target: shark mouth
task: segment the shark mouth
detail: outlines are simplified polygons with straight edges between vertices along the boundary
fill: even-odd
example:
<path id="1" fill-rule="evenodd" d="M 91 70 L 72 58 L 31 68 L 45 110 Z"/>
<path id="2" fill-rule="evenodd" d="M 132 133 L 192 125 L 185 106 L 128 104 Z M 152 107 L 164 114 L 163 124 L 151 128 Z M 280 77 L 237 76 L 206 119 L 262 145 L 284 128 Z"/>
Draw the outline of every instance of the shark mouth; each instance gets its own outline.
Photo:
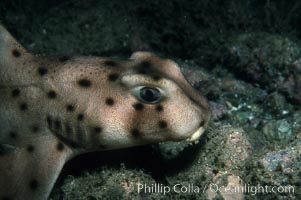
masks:
<path id="1" fill-rule="evenodd" d="M 204 127 L 200 127 L 196 132 L 191 135 L 192 136 L 188 138 L 187 141 L 191 142 L 195 141 L 200 138 L 200 137 L 203 133 L 205 130 L 205 128 Z"/>

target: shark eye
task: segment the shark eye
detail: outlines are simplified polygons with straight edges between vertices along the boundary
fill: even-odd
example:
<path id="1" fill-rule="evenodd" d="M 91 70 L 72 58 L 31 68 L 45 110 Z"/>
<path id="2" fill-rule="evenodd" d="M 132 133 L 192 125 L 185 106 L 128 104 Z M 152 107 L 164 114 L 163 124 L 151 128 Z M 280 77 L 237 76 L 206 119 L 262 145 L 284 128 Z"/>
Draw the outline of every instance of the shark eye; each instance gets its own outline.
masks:
<path id="1" fill-rule="evenodd" d="M 162 96 L 160 90 L 156 88 L 150 87 L 140 87 L 136 93 L 137 98 L 144 103 L 150 104 L 154 104 L 160 101 Z"/>

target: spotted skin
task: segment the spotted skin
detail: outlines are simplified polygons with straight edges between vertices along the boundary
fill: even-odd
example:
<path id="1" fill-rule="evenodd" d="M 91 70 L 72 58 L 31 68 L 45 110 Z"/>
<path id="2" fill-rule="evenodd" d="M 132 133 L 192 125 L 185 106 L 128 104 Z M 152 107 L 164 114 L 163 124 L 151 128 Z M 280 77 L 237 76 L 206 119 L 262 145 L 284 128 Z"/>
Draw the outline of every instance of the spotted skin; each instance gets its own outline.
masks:
<path id="1" fill-rule="evenodd" d="M 42 200 L 47 198 L 65 162 L 77 155 L 87 152 L 115 149 L 171 140 L 180 140 L 190 138 L 198 138 L 206 127 L 210 117 L 210 110 L 207 100 L 189 85 L 176 63 L 170 60 L 160 58 L 151 53 L 145 52 L 136 52 L 128 60 L 118 60 L 96 57 L 72 57 L 48 58 L 35 56 L 27 52 L 0 24 L 0 170 L 0 199 L 21 199 Z M 149 88 L 143 98 L 142 88 Z M 159 94 L 154 96 L 154 87 Z M 155 96 L 157 101 L 150 102 Z"/>

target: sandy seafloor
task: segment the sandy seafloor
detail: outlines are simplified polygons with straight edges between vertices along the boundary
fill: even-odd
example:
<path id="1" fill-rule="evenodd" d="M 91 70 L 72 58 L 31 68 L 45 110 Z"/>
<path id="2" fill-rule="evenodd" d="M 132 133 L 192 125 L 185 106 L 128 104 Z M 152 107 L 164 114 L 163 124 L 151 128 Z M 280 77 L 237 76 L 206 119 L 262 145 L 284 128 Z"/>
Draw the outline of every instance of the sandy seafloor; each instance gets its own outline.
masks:
<path id="1" fill-rule="evenodd" d="M 25 47 L 35 54 L 56 56 L 61 55 L 75 56 L 82 55 L 108 56 L 126 58 L 134 51 L 149 50 L 161 56 L 170 58 L 178 62 L 189 82 L 209 99 L 212 110 L 212 119 L 209 127 L 205 134 L 197 144 L 192 145 L 185 142 L 173 143 L 173 142 L 108 152 L 99 152 L 83 155 L 67 163 L 50 196 L 51 200 L 72 199 L 80 200 L 113 199 L 294 199 L 301 199 L 301 31 L 301 6 L 299 1 L 277 1 L 201 0 L 141 1 L 67 0 L 63 1 L 3 0 L 0 3 L 0 20 Z M 227 188 L 243 188 L 248 191 L 238 192 L 216 191 L 216 186 Z M 279 190 L 275 192 L 257 191 L 255 186 L 274 187 Z M 154 190 L 138 192 L 138 184 L 150 186 Z M 171 189 L 170 192 L 155 191 L 155 187 Z M 289 192 L 284 190 L 294 188 Z"/>

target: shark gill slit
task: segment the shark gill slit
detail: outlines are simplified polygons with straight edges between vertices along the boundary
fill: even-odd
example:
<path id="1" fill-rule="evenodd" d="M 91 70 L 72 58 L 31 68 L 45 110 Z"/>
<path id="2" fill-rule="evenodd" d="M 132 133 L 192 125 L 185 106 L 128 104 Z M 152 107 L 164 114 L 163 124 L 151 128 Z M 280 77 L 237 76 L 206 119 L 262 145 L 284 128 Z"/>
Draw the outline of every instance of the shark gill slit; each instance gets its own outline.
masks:
<path id="1" fill-rule="evenodd" d="M 76 134 L 73 128 L 70 124 L 72 123 L 68 122 L 65 122 L 60 119 L 61 118 L 56 117 L 56 118 L 49 115 L 48 115 L 46 119 L 48 127 L 49 130 L 61 141 L 65 144 L 71 147 L 77 147 L 81 146 L 81 144 L 76 136 Z"/>

